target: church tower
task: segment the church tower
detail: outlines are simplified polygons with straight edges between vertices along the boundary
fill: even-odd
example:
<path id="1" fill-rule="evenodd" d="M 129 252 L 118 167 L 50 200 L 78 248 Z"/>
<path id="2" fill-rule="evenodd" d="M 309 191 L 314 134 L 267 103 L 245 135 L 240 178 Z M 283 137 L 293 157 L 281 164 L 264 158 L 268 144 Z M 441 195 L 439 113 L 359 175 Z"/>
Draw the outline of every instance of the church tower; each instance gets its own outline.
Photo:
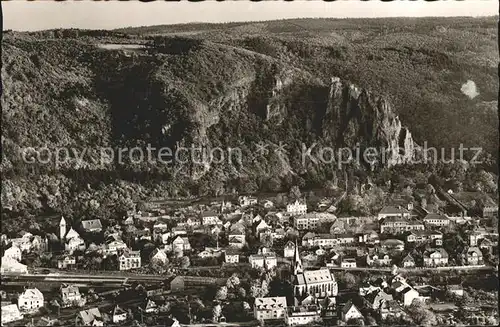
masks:
<path id="1" fill-rule="evenodd" d="M 295 276 L 303 273 L 303 269 L 301 259 L 299 254 L 299 250 L 298 245 L 296 240 L 295 245 L 295 249 L 293 265 L 294 265 L 294 274 Z"/>
<path id="2" fill-rule="evenodd" d="M 65 220 L 64 217 L 61 217 L 61 220 L 59 224 L 60 232 L 59 236 L 61 241 L 63 241 L 67 231 L 67 225 Z"/>

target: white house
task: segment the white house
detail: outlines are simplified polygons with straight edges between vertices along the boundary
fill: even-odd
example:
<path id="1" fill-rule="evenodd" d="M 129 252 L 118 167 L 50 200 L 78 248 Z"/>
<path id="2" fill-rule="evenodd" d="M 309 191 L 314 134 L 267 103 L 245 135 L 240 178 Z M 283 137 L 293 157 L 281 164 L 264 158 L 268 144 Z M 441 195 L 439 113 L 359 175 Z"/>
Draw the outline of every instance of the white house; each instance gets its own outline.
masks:
<path id="1" fill-rule="evenodd" d="M 116 324 L 126 320 L 127 318 L 127 312 L 117 305 L 116 305 L 113 310 L 112 313 L 112 320 L 114 324 Z"/>
<path id="2" fill-rule="evenodd" d="M 26 290 L 18 296 L 18 306 L 21 311 L 33 311 L 38 309 L 44 306 L 44 297 L 42 293 L 36 288 L 31 288 Z"/>
<path id="3" fill-rule="evenodd" d="M 116 254 L 121 251 L 127 249 L 127 247 L 126 243 L 122 240 L 115 240 L 108 243 L 107 242 L 106 249 L 107 253 L 112 254 Z"/>
<path id="4" fill-rule="evenodd" d="M 239 254 L 234 252 L 228 252 L 226 251 L 224 256 L 226 264 L 227 263 L 239 263 Z"/>
<path id="5" fill-rule="evenodd" d="M 215 212 L 209 211 L 205 212 L 203 212 L 201 216 L 202 218 L 202 224 L 205 225 L 213 225 L 222 224 L 222 223 L 218 216 Z"/>
<path id="6" fill-rule="evenodd" d="M 73 305 L 78 302 L 82 302 L 82 297 L 78 287 L 75 285 L 61 285 L 60 289 L 62 304 L 63 307 L 68 307 Z"/>
<path id="7" fill-rule="evenodd" d="M 264 268 L 269 270 L 272 269 L 277 266 L 277 258 L 274 252 L 270 252 L 270 251 L 265 250 L 263 251 L 259 251 L 259 253 L 258 254 L 254 254 L 249 256 L 249 262 L 253 269 L 254 268 Z"/>
<path id="8" fill-rule="evenodd" d="M 284 257 L 287 258 L 291 258 L 294 256 L 295 250 L 295 245 L 292 241 L 288 241 L 285 246 L 284 249 Z"/>
<path id="9" fill-rule="evenodd" d="M 307 212 L 307 205 L 304 200 L 304 202 L 301 202 L 297 200 L 295 202 L 291 204 L 287 204 L 286 211 L 288 215 L 297 215 L 306 214 Z"/>
<path id="10" fill-rule="evenodd" d="M 356 306 L 350 301 L 348 301 L 344 306 L 342 309 L 341 313 L 341 317 L 344 322 L 346 322 L 352 319 L 362 319 L 364 318 L 362 314 Z"/>
<path id="11" fill-rule="evenodd" d="M 57 264 L 59 269 L 65 269 L 72 266 L 76 265 L 76 259 L 74 256 L 70 255 L 64 255 L 64 256 L 60 258 L 57 260 Z"/>
<path id="12" fill-rule="evenodd" d="M 252 206 L 251 205 L 257 204 L 257 199 L 254 197 L 245 196 L 241 196 L 238 198 L 239 204 L 242 207 Z"/>
<path id="13" fill-rule="evenodd" d="M 124 251 L 120 257 L 119 258 L 119 269 L 120 271 L 133 269 L 140 268 L 141 266 L 141 260 L 140 251 Z"/>
<path id="14" fill-rule="evenodd" d="M 168 259 L 166 253 L 163 251 L 157 248 L 151 253 L 150 258 L 150 262 L 157 262 L 163 264 L 165 264 L 166 263 Z"/>
<path id="15" fill-rule="evenodd" d="M 22 252 L 20 248 L 16 246 L 11 246 L 11 247 L 6 250 L 5 249 L 4 256 L 6 258 L 11 258 L 17 261 L 21 261 L 22 256 Z"/>
<path id="16" fill-rule="evenodd" d="M 74 251 L 81 250 L 83 251 L 86 248 L 84 240 L 78 236 L 79 237 L 73 237 L 69 239 L 67 239 L 65 246 L 65 250 L 70 253 L 73 253 Z"/>

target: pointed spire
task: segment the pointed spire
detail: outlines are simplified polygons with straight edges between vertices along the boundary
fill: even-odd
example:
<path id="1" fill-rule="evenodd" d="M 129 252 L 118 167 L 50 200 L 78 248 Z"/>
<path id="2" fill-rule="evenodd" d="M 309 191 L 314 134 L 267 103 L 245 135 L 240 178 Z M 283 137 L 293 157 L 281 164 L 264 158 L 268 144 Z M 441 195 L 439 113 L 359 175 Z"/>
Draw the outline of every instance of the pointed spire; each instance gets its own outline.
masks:
<path id="1" fill-rule="evenodd" d="M 299 251 L 297 240 L 295 240 L 295 244 L 294 263 L 294 275 L 300 274 L 303 273 L 302 263 L 301 260 L 300 256 Z"/>

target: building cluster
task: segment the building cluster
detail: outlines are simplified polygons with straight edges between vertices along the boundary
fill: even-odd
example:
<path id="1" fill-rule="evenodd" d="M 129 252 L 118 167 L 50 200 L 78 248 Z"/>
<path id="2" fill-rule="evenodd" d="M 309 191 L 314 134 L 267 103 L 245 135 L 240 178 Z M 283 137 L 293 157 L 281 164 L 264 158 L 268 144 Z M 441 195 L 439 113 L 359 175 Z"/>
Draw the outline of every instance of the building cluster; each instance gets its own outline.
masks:
<path id="1" fill-rule="evenodd" d="M 188 205 L 170 210 L 150 206 L 145 212 L 133 211 L 118 221 L 111 223 L 96 219 L 73 222 L 61 217 L 55 232 L 38 235 L 24 232 L 11 239 L 2 234 L 2 274 L 25 274 L 36 267 L 29 266 L 28 259 L 44 254 L 54 254 L 48 266 L 38 267 L 59 270 L 111 270 L 137 274 L 168 273 L 174 276 L 163 286 L 122 286 L 130 292 L 143 292 L 146 296 L 139 306 L 142 313 L 155 314 L 164 308 L 153 298 L 170 292 L 176 296 L 188 292 L 225 284 L 228 278 L 191 276 L 187 270 L 210 267 L 250 268 L 265 273 L 287 270 L 277 276 L 289 276 L 292 293 L 279 296 L 260 296 L 255 299 L 251 313 L 256 321 L 281 320 L 290 326 L 305 325 L 323 321 L 328 324 L 347 323 L 366 318 L 367 313 L 382 320 L 403 315 L 406 308 L 416 301 L 426 301 L 432 298 L 432 291 L 412 285 L 394 271 L 390 279 L 355 286 L 359 291 L 356 300 L 339 297 L 339 287 L 334 273 L 339 270 L 380 269 L 387 271 L 396 268 L 410 270 L 460 266 L 484 266 L 488 255 L 498 254 L 498 232 L 479 223 L 480 219 L 463 214 L 458 216 L 443 212 L 430 212 L 413 202 L 396 201 L 383 207 L 378 214 L 370 217 L 346 216 L 335 213 L 335 206 L 323 199 L 314 210 L 303 200 L 293 201 L 280 207 L 268 199 L 261 200 L 248 196 L 241 196 L 233 203 L 224 200 L 207 204 Z M 130 313 L 117 305 L 105 310 L 87 305 L 93 300 L 91 296 L 82 294 L 76 284 L 62 284 L 54 301 L 61 310 L 75 307 L 86 308 L 77 314 L 76 321 L 79 325 L 102 326 L 107 323 L 121 323 L 130 319 Z M 2 323 L 18 320 L 46 305 L 47 300 L 37 288 L 27 288 L 16 296 L 16 304 L 2 305 Z M 451 238 L 461 239 L 462 247 L 448 247 Z M 495 210 L 489 203 L 483 211 L 486 216 Z M 457 226 L 470 226 L 457 233 Z M 176 326 L 179 321 L 172 319 L 172 326 Z M 458 194 L 451 199 L 459 202 Z"/>

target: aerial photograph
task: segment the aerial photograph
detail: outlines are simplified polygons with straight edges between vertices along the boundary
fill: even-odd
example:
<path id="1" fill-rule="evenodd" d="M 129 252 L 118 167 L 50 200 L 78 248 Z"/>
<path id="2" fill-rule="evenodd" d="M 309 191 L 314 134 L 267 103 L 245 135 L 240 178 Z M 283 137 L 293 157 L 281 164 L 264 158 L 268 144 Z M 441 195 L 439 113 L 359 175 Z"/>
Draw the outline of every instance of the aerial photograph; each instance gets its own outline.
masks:
<path id="1" fill-rule="evenodd" d="M 498 180 L 499 172 L 499 2 L 494 0 L 460 1 L 178 1 L 2 1 L 1 76 L 1 283 L 1 326 L 161 326 L 166 327 L 327 326 L 499 326 Z"/>

